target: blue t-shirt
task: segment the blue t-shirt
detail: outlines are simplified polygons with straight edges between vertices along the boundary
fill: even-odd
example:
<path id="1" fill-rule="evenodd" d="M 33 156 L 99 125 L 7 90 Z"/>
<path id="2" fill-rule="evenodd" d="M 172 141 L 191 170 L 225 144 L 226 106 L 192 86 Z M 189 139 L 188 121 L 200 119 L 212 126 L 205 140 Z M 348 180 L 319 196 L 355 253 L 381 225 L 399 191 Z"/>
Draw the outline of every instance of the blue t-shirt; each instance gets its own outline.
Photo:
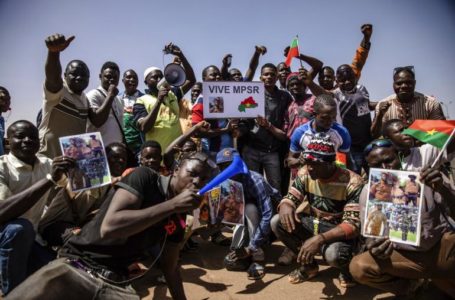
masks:
<path id="1" fill-rule="evenodd" d="M 312 124 L 315 122 L 312 120 L 298 127 L 291 136 L 290 151 L 295 153 L 299 153 L 303 151 L 306 147 L 312 138 L 317 132 L 313 129 Z M 351 138 L 349 133 L 347 129 L 343 126 L 335 122 L 329 130 L 325 132 L 330 138 L 335 145 L 336 151 L 341 152 L 347 153 L 350 151 L 351 143 Z"/>
<path id="2" fill-rule="evenodd" d="M 5 130 L 5 122 L 3 117 L 1 115 L 0 118 L 0 155 L 4 155 L 4 147 L 3 142 Z"/>

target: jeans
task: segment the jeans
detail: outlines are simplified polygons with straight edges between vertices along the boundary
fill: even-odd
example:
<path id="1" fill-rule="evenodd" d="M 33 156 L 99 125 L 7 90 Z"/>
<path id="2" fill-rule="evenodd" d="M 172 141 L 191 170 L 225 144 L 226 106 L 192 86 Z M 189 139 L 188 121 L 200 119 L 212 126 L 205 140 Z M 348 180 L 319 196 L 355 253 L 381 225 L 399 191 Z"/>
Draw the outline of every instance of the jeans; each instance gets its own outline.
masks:
<path id="1" fill-rule="evenodd" d="M 296 229 L 291 233 L 287 232 L 282 225 L 279 218 L 278 214 L 272 218 L 271 224 L 272 230 L 279 239 L 290 249 L 297 255 L 302 244 L 306 240 L 314 236 L 313 229 L 313 217 L 305 216 L 301 218 L 301 223 L 296 223 Z M 340 241 L 322 245 L 321 253 L 325 261 L 331 266 L 339 269 L 344 274 L 349 274 L 349 264 L 353 256 L 354 244 L 352 241 Z M 330 226 L 325 225 L 321 221 L 319 224 L 319 232 L 322 233 L 328 231 L 336 225 Z"/>
<path id="2" fill-rule="evenodd" d="M 355 152 L 351 150 L 350 155 L 352 167 L 351 168 L 354 172 L 360 175 L 361 173 L 362 168 L 364 169 L 367 174 L 368 174 L 369 170 L 369 168 L 366 162 L 365 157 L 363 152 Z"/>
<path id="3" fill-rule="evenodd" d="M 28 260 L 34 243 L 35 233 L 32 223 L 25 219 L 16 219 L 0 226 L 0 260 L 1 282 L 1 288 L 4 295 L 5 295 L 24 280 L 27 276 Z"/>
<path id="4" fill-rule="evenodd" d="M 254 238 L 257 230 L 260 230 L 259 226 L 261 218 L 259 211 L 255 204 L 247 203 L 245 206 L 245 225 L 236 225 L 234 231 L 240 230 L 244 231 L 246 225 L 247 227 L 248 236 L 240 238 L 241 242 L 240 243 L 235 239 L 233 238 L 231 246 L 231 251 L 239 247 L 237 246 L 244 246 L 251 245 L 250 241 Z M 263 246 L 264 243 L 267 242 L 267 236 L 257 243 L 257 247 Z"/>
<path id="5" fill-rule="evenodd" d="M 281 165 L 279 157 L 279 152 L 264 152 L 257 150 L 253 148 L 246 144 L 243 149 L 242 156 L 244 161 L 250 170 L 263 174 L 263 169 L 265 172 L 266 178 L 268 182 L 271 186 L 279 191 L 281 190 Z"/>
<path id="6" fill-rule="evenodd" d="M 62 299 L 69 300 L 73 299 L 77 300 L 86 299 L 141 299 L 130 286 L 117 286 L 107 283 L 100 279 L 92 276 L 85 271 L 81 270 L 69 265 L 66 258 L 61 258 L 53 261 L 35 273 L 26 280 L 9 294 L 7 299 Z"/>

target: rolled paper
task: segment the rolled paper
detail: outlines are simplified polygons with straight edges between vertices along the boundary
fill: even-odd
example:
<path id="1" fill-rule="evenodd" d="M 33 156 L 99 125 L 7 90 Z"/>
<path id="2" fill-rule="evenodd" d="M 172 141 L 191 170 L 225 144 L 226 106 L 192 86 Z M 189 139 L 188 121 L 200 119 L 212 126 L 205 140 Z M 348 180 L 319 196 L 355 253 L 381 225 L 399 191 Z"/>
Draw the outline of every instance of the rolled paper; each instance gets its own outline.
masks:
<path id="1" fill-rule="evenodd" d="M 199 196 L 204 194 L 213 188 L 217 186 L 226 180 L 238 174 L 247 174 L 249 170 L 248 169 L 248 168 L 244 162 L 238 154 L 233 155 L 233 160 L 231 164 L 223 171 L 214 178 L 198 192 Z"/>

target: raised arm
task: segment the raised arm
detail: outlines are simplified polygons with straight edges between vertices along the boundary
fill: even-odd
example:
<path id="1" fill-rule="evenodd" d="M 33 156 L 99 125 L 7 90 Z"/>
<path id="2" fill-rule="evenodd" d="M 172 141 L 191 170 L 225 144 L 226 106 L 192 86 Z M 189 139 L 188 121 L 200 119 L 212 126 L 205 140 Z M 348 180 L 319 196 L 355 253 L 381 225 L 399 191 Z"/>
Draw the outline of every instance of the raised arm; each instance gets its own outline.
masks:
<path id="1" fill-rule="evenodd" d="M 179 58 L 185 71 L 186 79 L 184 83 L 181 88 L 184 96 L 192 87 L 195 83 L 196 79 L 193 68 L 192 67 L 183 53 L 179 47 L 171 43 L 170 45 L 171 53 Z"/>
<path id="2" fill-rule="evenodd" d="M 299 77 L 304 81 L 305 85 L 309 88 L 313 95 L 317 97 L 318 96 L 324 94 L 331 94 L 331 93 L 315 83 L 311 74 L 305 69 L 300 67 L 299 72 Z"/>
<path id="3" fill-rule="evenodd" d="M 372 123 L 371 130 L 371 134 L 374 139 L 379 137 L 380 135 L 381 137 L 382 129 L 382 125 L 383 127 L 382 121 L 384 116 L 391 104 L 390 101 L 382 101 L 377 104 L 375 116 Z"/>
<path id="4" fill-rule="evenodd" d="M 60 52 L 64 51 L 74 39 L 76 37 L 72 36 L 66 39 L 64 35 L 59 34 L 55 34 L 46 38 L 45 42 L 48 49 L 48 53 L 45 65 L 45 86 L 48 91 L 55 93 L 59 91 L 63 87 L 62 72 L 62 68 L 60 60 Z"/>
<path id="5" fill-rule="evenodd" d="M 371 36 L 373 32 L 373 26 L 370 24 L 363 24 L 361 27 L 361 31 L 363 35 L 363 38 L 361 42 L 359 47 L 357 49 L 355 55 L 351 64 L 351 66 L 358 80 L 360 78 L 361 74 L 361 72 L 367 60 L 371 44 L 370 41 Z"/>
<path id="6" fill-rule="evenodd" d="M 311 68 L 308 72 L 312 79 L 314 79 L 318 73 L 319 73 L 323 66 L 323 62 L 313 57 L 305 55 L 301 53 L 300 54 L 298 58 L 299 59 L 305 62 L 309 65 L 311 66 Z M 284 50 L 284 56 L 287 57 L 290 48 L 288 45 Z"/>
<path id="7" fill-rule="evenodd" d="M 265 46 L 259 46 L 255 45 L 255 51 L 250 61 L 248 70 L 246 72 L 245 77 L 246 81 L 252 81 L 254 77 L 256 69 L 257 69 L 259 63 L 259 59 L 260 55 L 262 55 L 266 54 L 267 50 Z"/>
<path id="8" fill-rule="evenodd" d="M 231 80 L 230 79 L 229 69 L 231 65 L 232 59 L 232 54 L 226 54 L 223 58 L 222 62 L 222 66 L 220 70 L 221 74 L 222 80 L 227 81 Z"/>
<path id="9" fill-rule="evenodd" d="M 209 123 L 205 121 L 201 121 L 171 143 L 166 149 L 164 153 L 163 160 L 164 163 L 167 168 L 171 167 L 174 161 L 174 157 L 178 149 L 182 148 L 186 141 L 187 141 L 196 134 L 200 131 L 207 130 L 211 127 Z"/>

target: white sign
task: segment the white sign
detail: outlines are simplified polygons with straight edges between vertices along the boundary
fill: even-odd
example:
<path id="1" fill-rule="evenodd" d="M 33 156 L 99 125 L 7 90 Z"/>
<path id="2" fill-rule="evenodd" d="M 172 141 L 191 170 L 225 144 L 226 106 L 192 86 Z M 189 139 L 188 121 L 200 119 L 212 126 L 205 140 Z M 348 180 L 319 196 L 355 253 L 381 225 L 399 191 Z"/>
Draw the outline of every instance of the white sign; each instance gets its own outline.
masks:
<path id="1" fill-rule="evenodd" d="M 236 118 L 255 118 L 259 115 L 264 117 L 265 111 L 265 107 L 264 84 L 261 82 L 203 82 L 203 113 L 205 119 Z"/>

